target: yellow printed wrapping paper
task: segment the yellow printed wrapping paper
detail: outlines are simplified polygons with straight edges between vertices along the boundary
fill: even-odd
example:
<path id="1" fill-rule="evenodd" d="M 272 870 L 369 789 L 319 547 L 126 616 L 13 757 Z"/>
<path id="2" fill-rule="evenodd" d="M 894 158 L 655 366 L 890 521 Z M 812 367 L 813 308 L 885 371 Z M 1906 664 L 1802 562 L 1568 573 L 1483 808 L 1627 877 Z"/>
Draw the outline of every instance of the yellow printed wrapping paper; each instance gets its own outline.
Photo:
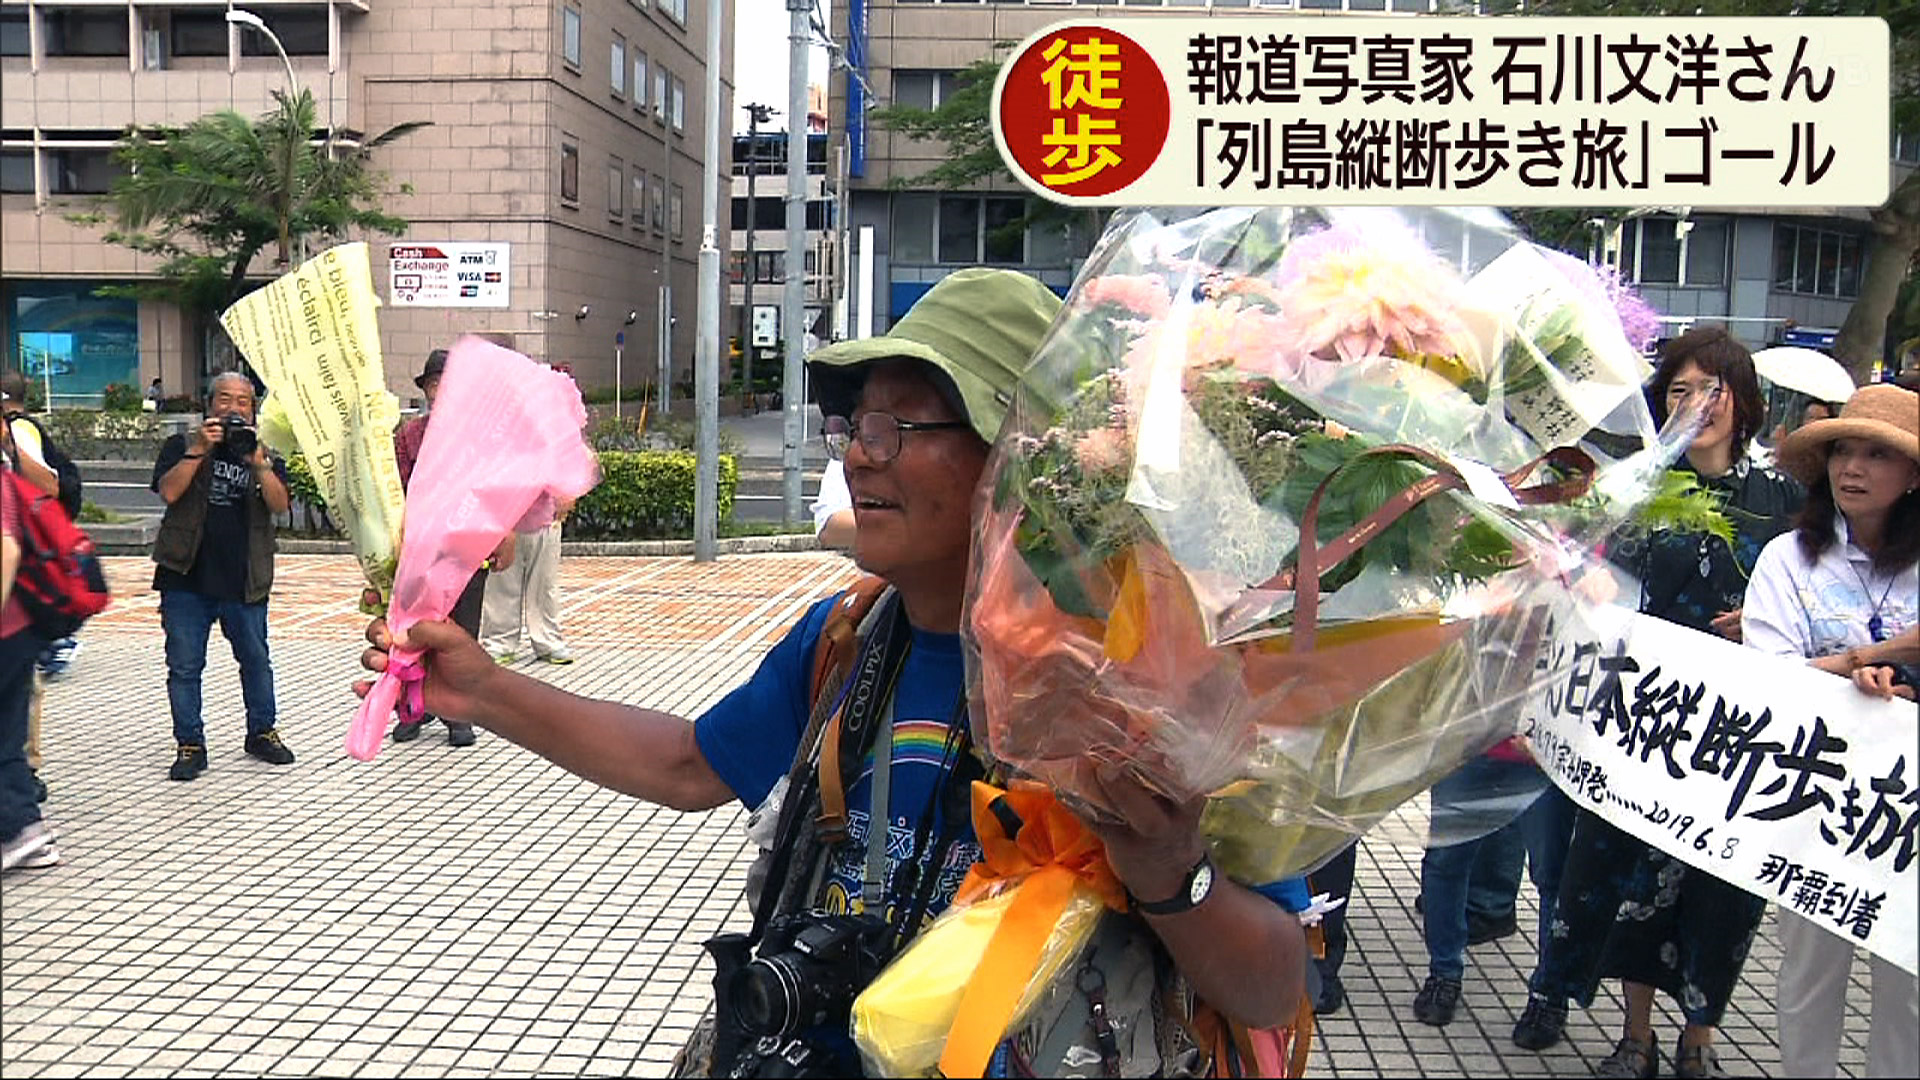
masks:
<path id="1" fill-rule="evenodd" d="M 268 386 L 329 506 L 344 526 L 366 577 L 385 596 L 390 592 L 399 549 L 404 499 L 392 439 L 399 420 L 397 401 L 387 390 L 375 311 L 378 306 L 365 242 L 334 246 L 228 308 L 220 323 Z"/>

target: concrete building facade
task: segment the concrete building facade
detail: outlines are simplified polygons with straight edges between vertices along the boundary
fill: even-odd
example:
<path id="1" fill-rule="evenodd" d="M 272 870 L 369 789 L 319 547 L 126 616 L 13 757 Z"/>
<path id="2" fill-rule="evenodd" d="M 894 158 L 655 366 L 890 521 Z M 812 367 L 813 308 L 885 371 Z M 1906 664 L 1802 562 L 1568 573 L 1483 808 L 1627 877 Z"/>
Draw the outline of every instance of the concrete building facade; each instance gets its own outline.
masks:
<path id="1" fill-rule="evenodd" d="M 389 384 L 404 400 L 418 396 L 410 381 L 428 351 L 470 331 L 510 335 L 518 351 L 571 369 L 586 388 L 611 387 L 616 379 L 616 334 L 625 338 L 621 378 L 630 388 L 655 381 L 666 356 L 673 384 L 692 382 L 704 141 L 706 5 L 686 0 L 438 0 L 430 5 L 381 0 L 253 0 L 242 7 L 263 19 L 285 46 L 294 78 L 317 99 L 320 123 L 341 139 L 366 138 L 409 120 L 432 124 L 374 153 L 391 182 L 385 209 L 410 223 L 401 236 L 370 236 Z M 227 358 L 168 303 L 97 298 L 95 288 L 152 276 L 153 260 L 102 242 L 99 229 L 67 220 L 110 184 L 118 168 L 109 148 L 129 125 L 182 124 L 221 108 L 259 116 L 290 77 L 277 51 L 256 31 L 228 23 L 225 4 L 147 0 L 66 0 L 0 5 L 0 260 L 5 269 L 0 321 L 8 366 L 51 364 L 56 404 L 97 404 L 102 384 L 162 378 L 167 394 L 195 393 Z M 489 306 L 423 306 L 398 286 L 388 258 L 393 246 L 503 245 L 505 295 L 482 297 Z M 270 253 L 254 260 L 252 275 L 263 281 L 279 272 Z M 730 56 L 734 2 L 726 0 L 723 56 Z M 722 124 L 730 117 L 731 73 L 722 73 Z"/>

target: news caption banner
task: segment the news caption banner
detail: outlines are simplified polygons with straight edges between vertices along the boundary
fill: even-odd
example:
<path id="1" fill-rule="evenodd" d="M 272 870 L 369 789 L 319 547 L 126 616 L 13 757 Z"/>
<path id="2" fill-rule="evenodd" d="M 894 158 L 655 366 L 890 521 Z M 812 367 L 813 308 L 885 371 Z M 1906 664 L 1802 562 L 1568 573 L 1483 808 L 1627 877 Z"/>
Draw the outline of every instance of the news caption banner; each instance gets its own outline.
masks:
<path id="1" fill-rule="evenodd" d="M 1916 971 L 1916 808 L 1920 797 L 1920 705 L 1870 698 L 1836 675 L 1640 614 L 1610 607 L 1564 625 L 1541 669 L 1561 672 L 1530 705 L 1522 722 L 1540 764 L 1575 803 L 1675 858 L 1782 906 L 1912 972 Z"/>
<path id="2" fill-rule="evenodd" d="M 1059 203 L 1107 206 L 1259 205 L 1734 206 L 1878 206 L 1889 193 L 1890 33 L 1884 20 L 1858 17 L 1694 18 L 1529 18 L 1231 15 L 1181 18 L 1103 17 L 1100 24 L 1060 22 L 1023 40 L 1003 66 L 992 99 L 995 140 L 1011 172 L 1037 194 Z"/>

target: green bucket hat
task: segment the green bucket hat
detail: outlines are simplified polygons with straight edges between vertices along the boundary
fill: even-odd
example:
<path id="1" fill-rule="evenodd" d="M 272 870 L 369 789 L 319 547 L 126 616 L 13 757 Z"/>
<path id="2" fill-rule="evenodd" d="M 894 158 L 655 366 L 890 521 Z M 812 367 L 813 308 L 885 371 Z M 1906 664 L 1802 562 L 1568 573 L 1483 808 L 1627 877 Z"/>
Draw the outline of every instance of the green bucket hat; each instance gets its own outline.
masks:
<path id="1" fill-rule="evenodd" d="M 1016 271 L 975 267 L 953 272 L 935 285 L 885 335 L 837 343 L 815 351 L 807 358 L 816 398 L 826 415 L 850 416 L 866 374 L 864 364 L 898 358 L 920 360 L 935 367 L 950 379 L 971 426 L 985 441 L 992 442 L 998 434 L 1022 372 L 1037 351 L 1063 301 L 1036 279 Z"/>

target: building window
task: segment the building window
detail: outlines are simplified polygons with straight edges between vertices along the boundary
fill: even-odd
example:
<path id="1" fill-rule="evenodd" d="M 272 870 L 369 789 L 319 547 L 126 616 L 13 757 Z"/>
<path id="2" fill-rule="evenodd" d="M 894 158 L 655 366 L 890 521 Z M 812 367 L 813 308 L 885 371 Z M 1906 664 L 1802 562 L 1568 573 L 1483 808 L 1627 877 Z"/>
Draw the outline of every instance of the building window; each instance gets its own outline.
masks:
<path id="1" fill-rule="evenodd" d="M 744 284 L 745 251 L 734 251 L 729 253 L 728 268 L 729 280 L 731 284 Z"/>
<path id="2" fill-rule="evenodd" d="M 1674 218 L 1661 216 L 1650 216 L 1634 220 L 1633 241 L 1634 280 L 1643 284 L 1680 284 L 1680 240 Z"/>
<path id="3" fill-rule="evenodd" d="M 656 65 L 654 69 L 652 105 L 655 119 L 664 123 L 667 115 L 670 75 L 663 67 Z"/>
<path id="4" fill-rule="evenodd" d="M 36 194 L 33 171 L 34 153 L 32 149 L 0 149 L 0 194 Z"/>
<path id="5" fill-rule="evenodd" d="M 1694 227 L 1685 238 L 1685 284 L 1692 286 L 1720 286 L 1725 284 L 1730 231 L 1729 222 L 1724 219 L 1694 221 Z"/>
<path id="6" fill-rule="evenodd" d="M 610 90 L 615 97 L 624 97 L 627 71 L 627 55 L 625 38 L 618 33 L 614 33 L 610 49 Z"/>
<path id="7" fill-rule="evenodd" d="M 684 213 L 683 215 L 684 199 L 682 186 L 676 184 L 670 187 L 668 215 L 669 219 L 669 228 L 674 241 L 683 240 Z"/>
<path id="8" fill-rule="evenodd" d="M 936 222 L 938 215 L 938 196 L 923 194 L 897 194 L 893 201 L 893 215 L 891 235 L 891 255 L 894 262 L 929 263 L 934 261 L 934 241 Z"/>
<path id="9" fill-rule="evenodd" d="M 565 141 L 561 148 L 560 179 L 560 193 L 562 202 L 577 205 L 579 198 L 579 151 L 576 143 Z"/>
<path id="10" fill-rule="evenodd" d="M 685 126 L 685 83 L 678 77 L 673 77 L 671 91 L 671 116 L 672 126 L 675 132 L 684 132 Z"/>
<path id="11" fill-rule="evenodd" d="M 108 383 L 138 384 L 139 362 L 138 300 L 96 296 L 98 288 L 119 282 L 66 279 L 0 282 L 1 325 L 5 327 L 4 353 L 7 366 L 50 388 L 54 406 L 97 406 Z M 124 25 L 125 9 L 119 10 Z"/>
<path id="12" fill-rule="evenodd" d="M 328 16 L 325 7 L 306 10 L 280 10 L 266 8 L 258 14 L 278 38 L 289 56 L 327 56 L 329 52 Z M 279 53 L 265 35 L 243 27 L 239 34 L 242 56 L 278 58 Z"/>
<path id="13" fill-rule="evenodd" d="M 71 148 L 67 149 L 43 149 L 43 160 L 46 166 L 47 190 L 52 195 L 105 194 L 110 190 L 113 180 L 124 173 L 124 169 L 114 158 L 111 148 Z"/>
<path id="14" fill-rule="evenodd" d="M 624 195 L 627 182 L 625 164 L 619 158 L 611 158 L 609 164 L 607 173 L 608 181 L 608 212 L 611 219 L 618 221 L 624 217 Z"/>
<path id="15" fill-rule="evenodd" d="M 1863 246 L 1859 235 L 1776 222 L 1773 287 L 1777 291 L 1849 299 L 1857 297 L 1863 269 Z"/>
<path id="16" fill-rule="evenodd" d="M 636 109 L 644 110 L 647 106 L 648 88 L 648 59 L 645 53 L 636 46 L 632 51 L 632 101 Z"/>
<path id="17" fill-rule="evenodd" d="M 169 25 L 170 54 L 175 57 L 224 57 L 228 55 L 229 29 L 220 12 L 198 12 L 176 11 L 171 14 Z"/>
<path id="18" fill-rule="evenodd" d="M 1893 137 L 1892 156 L 1896 161 L 1911 164 L 1920 164 L 1920 130 L 1910 132 L 1896 132 Z"/>
<path id="19" fill-rule="evenodd" d="M 785 283 L 785 266 L 784 251 L 774 250 L 772 251 L 756 251 L 754 259 L 754 280 L 756 284 Z"/>
<path id="20" fill-rule="evenodd" d="M 127 57 L 129 47 L 129 26 L 125 8 L 90 7 L 86 8 L 42 8 L 41 19 L 45 55 L 51 57 Z"/>
<path id="21" fill-rule="evenodd" d="M 687 0 L 658 0 L 659 9 L 684 28 L 687 18 Z"/>
<path id="22" fill-rule="evenodd" d="M 582 17 L 579 9 L 568 5 L 562 5 L 562 37 L 563 59 L 567 65 L 577 70 L 580 68 L 582 55 Z"/>
<path id="23" fill-rule="evenodd" d="M 957 71 L 896 69 L 893 74 L 893 104 L 927 110 L 934 110 L 958 90 Z"/>
<path id="24" fill-rule="evenodd" d="M 0 57 L 29 57 L 31 51 L 29 13 L 24 6 L 8 6 L 0 9 Z"/>
<path id="25" fill-rule="evenodd" d="M 667 204 L 665 180 L 656 174 L 651 181 L 651 195 L 650 202 L 653 231 L 657 234 L 665 233 Z"/>
<path id="26" fill-rule="evenodd" d="M 638 229 L 645 229 L 647 225 L 647 175 L 645 171 L 636 167 L 631 171 L 630 210 L 630 218 L 632 226 Z"/>

